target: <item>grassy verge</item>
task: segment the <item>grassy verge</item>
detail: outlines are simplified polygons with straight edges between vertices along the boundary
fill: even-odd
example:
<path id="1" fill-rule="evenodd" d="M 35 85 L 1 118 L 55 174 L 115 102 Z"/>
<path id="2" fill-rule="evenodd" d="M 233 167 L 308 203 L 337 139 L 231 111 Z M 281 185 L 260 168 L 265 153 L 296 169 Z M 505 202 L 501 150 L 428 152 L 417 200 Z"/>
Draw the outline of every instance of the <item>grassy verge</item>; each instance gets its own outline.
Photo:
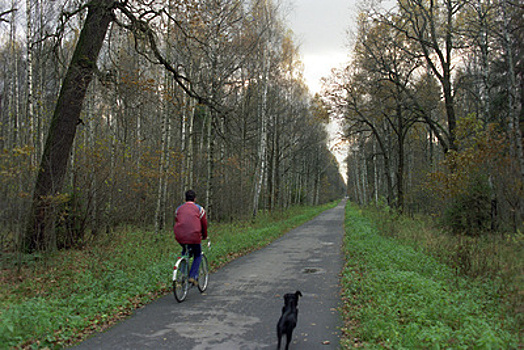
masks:
<path id="1" fill-rule="evenodd" d="M 380 234 L 395 239 L 403 244 L 411 246 L 416 250 L 432 256 L 442 263 L 451 267 L 457 276 L 466 276 L 471 279 L 489 281 L 498 297 L 518 319 L 522 329 L 524 329 L 524 234 L 520 233 L 514 234 L 486 233 L 477 237 L 450 234 L 439 228 L 432 218 L 425 216 L 408 217 L 395 214 L 386 208 L 371 208 L 365 211 L 365 216 L 375 223 Z"/>
<path id="2" fill-rule="evenodd" d="M 458 349 L 512 349 L 519 347 L 518 320 L 509 312 L 499 295 L 497 286 L 492 282 L 457 276 L 455 269 L 426 254 L 396 240 L 379 234 L 374 225 L 355 208 L 348 204 L 345 223 L 346 235 L 344 248 L 347 256 L 347 262 L 343 276 L 344 317 L 345 321 L 343 347 L 389 348 L 394 349 L 410 348 L 433 349 L 447 348 Z"/>
<path id="3" fill-rule="evenodd" d="M 130 314 L 137 308 L 155 299 L 169 291 L 172 265 L 180 249 L 174 240 L 171 230 L 167 230 L 160 235 L 155 235 L 151 232 L 128 227 L 101 238 L 96 243 L 83 250 L 59 252 L 40 261 L 28 261 L 21 270 L 3 268 L 0 280 L 0 348 L 58 348 L 75 343 L 93 332 L 104 329 Z M 231 224 L 210 225 L 210 237 L 213 248 L 209 255 L 212 268 L 216 269 L 242 255 L 265 246 L 291 229 L 311 219 L 323 211 L 336 205 L 332 203 L 318 207 L 299 207 L 270 215 L 261 214 L 255 222 L 242 222 Z"/>

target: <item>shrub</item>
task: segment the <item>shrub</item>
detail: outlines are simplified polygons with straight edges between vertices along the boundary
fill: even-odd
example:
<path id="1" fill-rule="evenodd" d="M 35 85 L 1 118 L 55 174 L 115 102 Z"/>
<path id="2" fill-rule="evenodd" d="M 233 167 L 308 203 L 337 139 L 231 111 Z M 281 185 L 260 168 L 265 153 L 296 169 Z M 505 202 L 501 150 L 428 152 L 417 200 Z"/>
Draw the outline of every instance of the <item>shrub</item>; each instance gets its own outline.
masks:
<path id="1" fill-rule="evenodd" d="M 472 178 L 466 190 L 457 195 L 445 211 L 443 221 L 450 229 L 454 234 L 464 234 L 470 236 L 477 236 L 489 230 L 491 226 L 491 190 L 488 181 L 486 177 L 479 174 Z"/>

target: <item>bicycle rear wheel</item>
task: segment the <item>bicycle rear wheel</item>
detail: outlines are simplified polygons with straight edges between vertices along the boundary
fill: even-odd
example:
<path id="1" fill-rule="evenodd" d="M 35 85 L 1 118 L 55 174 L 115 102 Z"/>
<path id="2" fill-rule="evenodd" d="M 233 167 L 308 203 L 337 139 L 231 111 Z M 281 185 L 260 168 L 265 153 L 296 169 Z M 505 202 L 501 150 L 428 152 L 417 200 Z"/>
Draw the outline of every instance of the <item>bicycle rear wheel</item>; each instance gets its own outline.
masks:
<path id="1" fill-rule="evenodd" d="M 199 268 L 198 284 L 198 288 L 201 293 L 205 291 L 207 288 L 209 279 L 209 275 L 208 262 L 206 257 L 203 253 L 202 255 L 202 259 Z"/>
<path id="2" fill-rule="evenodd" d="M 189 288 L 189 284 L 188 280 L 189 276 L 189 266 L 188 262 L 186 258 L 182 258 L 179 262 L 175 267 L 173 278 L 173 291 L 175 299 L 180 303 L 186 299 L 188 292 Z"/>

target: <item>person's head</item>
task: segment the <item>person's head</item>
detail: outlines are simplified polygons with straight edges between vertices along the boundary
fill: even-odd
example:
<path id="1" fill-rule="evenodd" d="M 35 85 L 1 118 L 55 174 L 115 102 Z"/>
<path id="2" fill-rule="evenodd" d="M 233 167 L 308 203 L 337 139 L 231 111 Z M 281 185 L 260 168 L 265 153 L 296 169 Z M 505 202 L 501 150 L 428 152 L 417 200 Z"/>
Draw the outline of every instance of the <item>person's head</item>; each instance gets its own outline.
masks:
<path id="1" fill-rule="evenodd" d="M 196 197 L 196 193 L 192 190 L 189 190 L 185 193 L 185 197 L 186 201 L 194 201 Z"/>

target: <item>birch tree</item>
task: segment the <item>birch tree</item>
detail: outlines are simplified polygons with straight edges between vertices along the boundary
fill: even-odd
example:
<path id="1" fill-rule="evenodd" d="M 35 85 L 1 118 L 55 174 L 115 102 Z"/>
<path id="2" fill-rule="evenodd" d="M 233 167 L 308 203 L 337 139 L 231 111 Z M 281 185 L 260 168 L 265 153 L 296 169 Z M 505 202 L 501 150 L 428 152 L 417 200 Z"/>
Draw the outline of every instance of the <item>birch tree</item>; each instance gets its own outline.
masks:
<path id="1" fill-rule="evenodd" d="M 26 31 L 27 53 L 26 79 L 27 83 L 27 108 L 26 117 L 30 124 L 30 137 L 34 138 L 35 132 L 34 128 L 36 120 L 34 116 L 33 84 L 33 46 L 32 48 L 33 34 L 32 11 L 31 0 L 26 0 Z"/>
<path id="2" fill-rule="evenodd" d="M 274 44 L 274 24 L 271 22 L 275 19 L 272 13 L 271 3 L 267 1 L 263 1 L 257 11 L 257 17 L 264 27 L 268 28 L 263 38 L 260 48 L 261 65 L 259 81 L 257 85 L 259 89 L 259 101 L 257 107 L 257 112 L 260 128 L 258 151 L 258 162 L 256 167 L 254 188 L 253 195 L 253 218 L 257 216 L 260 198 L 264 182 L 267 176 L 267 158 L 268 136 L 268 125 L 267 104 L 269 84 L 269 72 L 271 68 L 271 56 L 270 51 Z"/>
<path id="3" fill-rule="evenodd" d="M 16 146 L 37 146 L 31 157 L 41 160 L 37 171 L 27 173 L 27 179 L 17 177 L 18 188 L 34 187 L 30 217 L 19 235 L 22 248 L 27 252 L 75 246 L 74 237 L 82 240 L 84 228 L 90 228 L 93 237 L 103 230 L 108 232 L 118 223 L 157 223 L 158 232 L 162 228 L 169 205 L 179 189 L 194 185 L 199 194 L 208 193 L 206 201 L 218 219 L 232 218 L 234 214 L 252 216 L 253 208 L 285 206 L 291 203 L 317 202 L 323 194 L 319 189 L 326 176 L 318 166 L 325 158 L 320 144 L 309 147 L 306 137 L 321 136 L 303 133 L 318 124 L 309 124 L 305 86 L 283 67 L 283 27 L 278 18 L 278 8 L 270 1 L 247 2 L 238 0 L 170 2 L 168 10 L 164 1 L 134 1 L 88 0 L 66 4 L 57 20 L 46 16 L 59 3 L 26 0 L 28 12 L 16 12 L 17 27 L 11 19 L 14 12 L 1 10 L 0 20 L 8 35 L 2 58 L 10 70 L 3 81 L 0 105 L 2 112 L 2 147 L 14 152 Z M 28 19 L 25 40 L 18 33 L 24 14 Z M 172 161 L 182 150 L 186 153 L 183 167 Z M 229 193 L 238 188 L 243 205 Z M 2 204 L 9 203 L 15 192 L 12 187 Z M 32 121 L 33 131 L 19 127 L 28 121 Z M 46 113 L 47 108 L 53 112 L 50 125 Z M 269 12 L 264 17 L 260 15 L 265 5 Z M 185 180 L 177 175 L 185 167 Z M 21 206 L 11 211 L 18 214 L 23 213 Z M 52 47 L 56 56 L 45 55 Z M 3 168 L 7 158 L 0 157 Z M 254 205 L 256 192 L 259 201 Z"/>

